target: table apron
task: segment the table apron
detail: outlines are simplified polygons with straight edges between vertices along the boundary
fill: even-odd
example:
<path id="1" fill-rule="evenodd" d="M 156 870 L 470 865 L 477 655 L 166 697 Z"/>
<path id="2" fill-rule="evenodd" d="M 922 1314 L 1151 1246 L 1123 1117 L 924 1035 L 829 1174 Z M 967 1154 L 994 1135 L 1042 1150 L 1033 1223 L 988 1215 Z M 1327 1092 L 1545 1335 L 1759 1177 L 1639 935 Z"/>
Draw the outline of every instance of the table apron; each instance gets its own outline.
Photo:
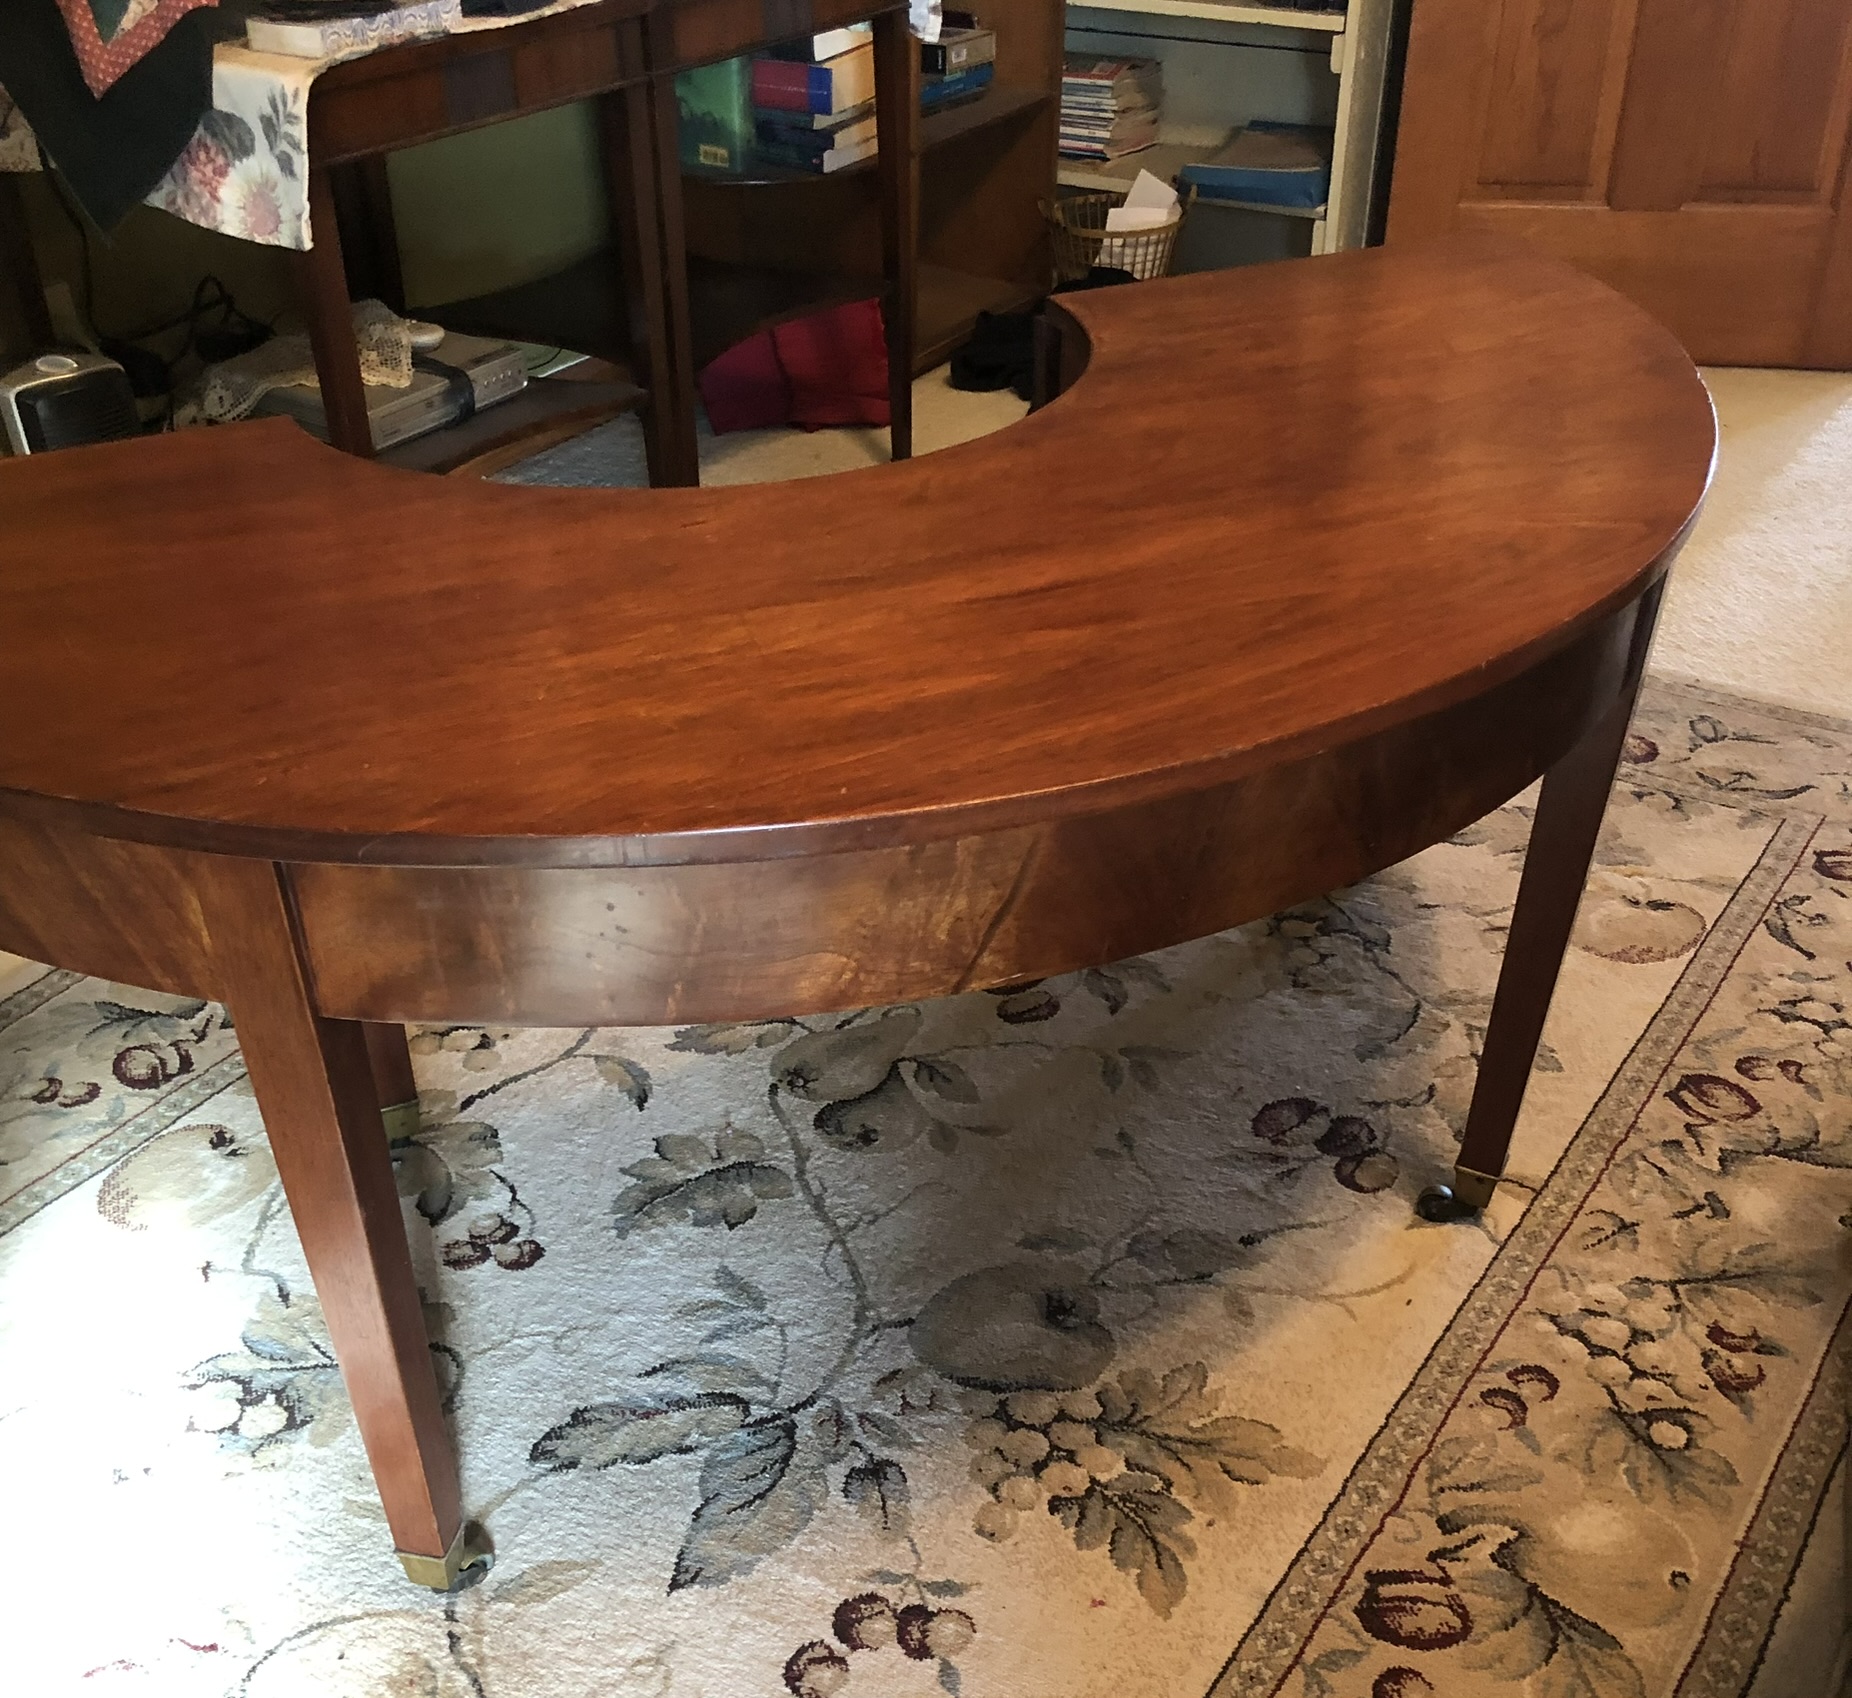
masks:
<path id="1" fill-rule="evenodd" d="M 391 75 L 344 77 L 337 69 L 311 86 L 309 113 L 310 155 L 315 167 L 340 164 L 591 97 L 644 80 L 648 74 L 640 16 L 612 17 L 602 12 L 583 27 L 500 41 L 501 31 L 447 39 L 448 54 L 410 63 L 384 58 Z M 481 42 L 480 51 L 459 51 L 456 44 Z"/>
<path id="2" fill-rule="evenodd" d="M 1458 831 L 1532 783 L 1622 697 L 1636 615 L 1630 606 L 1568 649 L 1472 701 L 1314 756 L 1197 793 L 1086 816 L 928 843 L 792 859 L 620 869 L 434 868 L 299 864 L 286 868 L 318 1007 L 327 1015 L 376 1021 L 475 1021 L 509 1025 L 636 1025 L 723 1021 L 826 1011 L 939 996 L 1112 962 L 1252 920 L 1356 881 Z"/>
<path id="3" fill-rule="evenodd" d="M 195 852 L 95 836 L 81 830 L 0 816 L 0 949 L 55 966 L 118 982 L 179 995 L 218 998 L 220 980 L 199 895 L 211 857 Z"/>

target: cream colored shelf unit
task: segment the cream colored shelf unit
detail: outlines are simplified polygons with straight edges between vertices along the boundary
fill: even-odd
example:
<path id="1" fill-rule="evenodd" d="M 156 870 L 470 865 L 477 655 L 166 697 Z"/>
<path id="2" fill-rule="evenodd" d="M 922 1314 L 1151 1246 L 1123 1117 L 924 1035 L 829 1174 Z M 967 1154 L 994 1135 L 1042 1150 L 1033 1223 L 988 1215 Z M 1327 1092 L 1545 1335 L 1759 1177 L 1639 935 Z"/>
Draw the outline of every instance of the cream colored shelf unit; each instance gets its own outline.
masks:
<path id="1" fill-rule="evenodd" d="M 1089 9 L 1206 19 L 1235 24 L 1257 24 L 1311 31 L 1342 32 L 1346 26 L 1346 14 L 1343 10 L 1317 11 L 1291 7 L 1235 4 L 1217 4 L 1212 0 L 1120 0 L 1090 0 Z"/>
<path id="2" fill-rule="evenodd" d="M 1393 0 L 1350 0 L 1344 11 L 1316 12 L 1273 6 L 1218 4 L 1213 0 L 1093 0 L 1067 7 L 1068 50 L 1157 56 L 1165 66 L 1166 99 L 1158 146 L 1105 165 L 1063 158 L 1059 163 L 1059 182 L 1075 188 L 1120 187 L 1142 167 L 1168 179 L 1185 163 L 1207 157 L 1234 126 L 1254 118 L 1330 124 L 1334 131 L 1334 162 L 1329 203 L 1314 213 L 1242 203 L 1199 203 L 1206 217 L 1228 210 L 1312 221 L 1309 252 L 1316 254 L 1361 247 L 1367 241 L 1392 24 Z"/>

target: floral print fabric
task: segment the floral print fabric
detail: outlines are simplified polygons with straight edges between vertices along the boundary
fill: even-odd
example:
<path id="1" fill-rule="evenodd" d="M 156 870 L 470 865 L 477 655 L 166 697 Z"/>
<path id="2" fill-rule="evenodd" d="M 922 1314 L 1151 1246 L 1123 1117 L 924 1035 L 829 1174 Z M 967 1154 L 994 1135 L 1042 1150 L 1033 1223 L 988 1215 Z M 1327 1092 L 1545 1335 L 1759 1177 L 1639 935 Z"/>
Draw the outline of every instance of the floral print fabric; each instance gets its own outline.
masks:
<path id="1" fill-rule="evenodd" d="M 240 46 L 219 46 L 213 59 L 213 102 L 190 143 L 148 199 L 150 204 L 202 227 L 263 244 L 298 249 L 313 245 L 307 190 L 307 115 L 310 86 L 326 62 L 255 53 Z"/>

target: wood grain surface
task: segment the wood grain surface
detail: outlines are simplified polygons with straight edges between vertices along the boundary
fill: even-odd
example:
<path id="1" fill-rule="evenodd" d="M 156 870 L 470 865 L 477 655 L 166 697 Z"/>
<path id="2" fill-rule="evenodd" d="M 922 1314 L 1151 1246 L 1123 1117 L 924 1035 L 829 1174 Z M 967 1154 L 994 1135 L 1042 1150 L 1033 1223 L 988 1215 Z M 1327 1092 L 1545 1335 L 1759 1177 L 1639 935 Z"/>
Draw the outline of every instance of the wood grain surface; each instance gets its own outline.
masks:
<path id="1" fill-rule="evenodd" d="M 219 856 L 200 872 L 199 891 L 225 996 L 237 1023 L 240 1048 L 398 1551 L 441 1559 L 460 1530 L 461 1508 L 454 1451 L 443 1413 L 363 1026 L 319 1015 L 302 965 L 285 891 L 273 864 Z"/>
<path id="2" fill-rule="evenodd" d="M 1533 256 L 1485 245 L 1358 255 L 1154 283 L 1068 301 L 1044 363 L 1073 385 L 1017 426 L 965 447 L 826 480 L 719 490 L 569 491 L 444 483 L 333 453 L 281 421 L 45 455 L 0 464 L 0 949 L 228 1002 L 397 1546 L 443 1576 L 463 1510 L 378 1106 L 412 1086 L 400 1022 L 645 1023 L 801 1012 L 941 994 L 1121 957 L 1211 931 L 1358 878 L 1447 835 L 1548 771 L 1460 1167 L 1439 1215 L 1483 1207 L 1504 1160 L 1650 638 L 1660 580 L 1701 499 L 1716 444 L 1708 397 L 1671 337 L 1599 285 Z"/>
<path id="3" fill-rule="evenodd" d="M 1657 576 L 1701 499 L 1715 446 L 1709 398 L 1672 337 L 1601 285 L 1517 248 L 1469 241 L 1160 281 L 1067 302 L 1093 344 L 1084 378 L 1052 404 L 1000 434 L 913 461 L 818 480 L 715 490 L 583 491 L 438 483 L 334 454 L 280 420 L 38 456 L 0 464 L 0 629 L 35 635 L 0 647 L 0 809 L 128 838 L 287 860 L 556 866 L 728 861 L 932 841 L 1201 791 L 1471 700 L 1590 630 Z"/>
<path id="4" fill-rule="evenodd" d="M 1843 0 L 1422 0 L 1412 8 L 1388 222 L 1390 244 L 1468 229 L 1519 238 L 1607 281 L 1668 324 L 1707 365 L 1852 365 L 1852 202 L 1844 192 L 1852 153 L 1852 11 Z"/>
<path id="5" fill-rule="evenodd" d="M 1226 928 L 1342 887 L 1466 826 L 1547 770 L 1623 695 L 1638 620 L 1629 606 L 1546 661 L 1477 697 L 1354 742 L 1199 791 L 1130 803 L 1093 814 L 921 843 L 731 863 L 613 868 L 294 866 L 288 874 L 310 969 L 323 1011 L 349 1018 L 572 1025 L 734 1020 L 828 1011 L 938 996 L 1118 960 Z"/>

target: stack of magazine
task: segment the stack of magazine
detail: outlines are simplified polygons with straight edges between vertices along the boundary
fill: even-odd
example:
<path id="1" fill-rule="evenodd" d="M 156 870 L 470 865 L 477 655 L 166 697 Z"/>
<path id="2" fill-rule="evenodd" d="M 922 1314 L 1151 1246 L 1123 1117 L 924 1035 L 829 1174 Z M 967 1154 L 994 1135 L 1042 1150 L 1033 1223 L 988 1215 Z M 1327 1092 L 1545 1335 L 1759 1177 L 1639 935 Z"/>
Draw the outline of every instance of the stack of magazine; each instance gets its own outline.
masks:
<path id="1" fill-rule="evenodd" d="M 1112 160 L 1155 144 L 1163 91 L 1161 67 L 1155 59 L 1116 59 L 1070 54 L 1064 56 L 1060 118 L 1059 151 L 1065 156 L 1097 160 Z"/>

